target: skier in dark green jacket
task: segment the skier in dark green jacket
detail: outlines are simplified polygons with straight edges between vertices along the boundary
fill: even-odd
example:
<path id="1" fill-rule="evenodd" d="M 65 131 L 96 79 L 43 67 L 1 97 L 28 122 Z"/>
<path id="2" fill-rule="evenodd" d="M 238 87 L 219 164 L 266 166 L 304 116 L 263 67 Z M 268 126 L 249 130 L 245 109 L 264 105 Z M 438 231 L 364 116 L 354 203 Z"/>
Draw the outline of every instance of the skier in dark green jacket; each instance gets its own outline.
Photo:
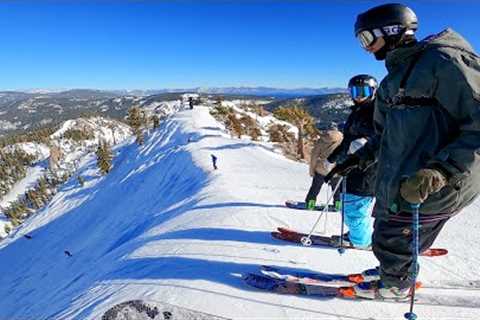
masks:
<path id="1" fill-rule="evenodd" d="M 356 287 L 357 294 L 369 298 L 381 297 L 395 299 L 407 297 L 413 281 L 414 268 L 411 250 L 412 232 L 412 204 L 420 204 L 419 251 L 423 251 L 430 247 L 448 219 L 459 212 L 476 198 L 480 191 L 480 60 L 469 43 L 457 33 L 449 29 L 421 41 L 415 39 L 418 22 L 415 13 L 409 8 L 400 4 L 386 4 L 371 9 L 358 16 L 355 25 L 355 34 L 363 48 L 374 55 L 377 60 L 385 60 L 388 73 L 381 83 L 377 92 L 374 116 L 375 124 L 380 136 L 334 169 L 335 173 L 342 175 L 349 169 L 375 157 L 377 161 L 376 204 L 374 211 L 375 221 L 373 237 L 373 251 L 380 263 L 380 280 L 375 287 Z"/>

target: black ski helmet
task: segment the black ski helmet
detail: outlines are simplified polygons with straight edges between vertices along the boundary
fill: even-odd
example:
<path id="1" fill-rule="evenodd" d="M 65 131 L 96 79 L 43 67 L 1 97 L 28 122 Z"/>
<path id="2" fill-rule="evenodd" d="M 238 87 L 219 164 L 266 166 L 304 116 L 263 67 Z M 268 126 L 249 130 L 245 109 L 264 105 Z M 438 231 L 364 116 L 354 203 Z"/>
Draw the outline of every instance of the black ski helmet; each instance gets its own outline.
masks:
<path id="1" fill-rule="evenodd" d="M 385 4 L 372 8 L 365 12 L 358 15 L 354 27 L 355 36 L 356 35 L 365 30 L 383 29 L 384 27 L 391 26 L 401 26 L 404 32 L 407 30 L 417 31 L 418 27 L 418 20 L 416 15 L 413 10 L 406 6 L 398 3 L 391 4 Z"/>
<path id="2" fill-rule="evenodd" d="M 378 84 L 377 85 L 377 80 L 372 76 L 365 74 L 361 74 L 353 77 L 349 80 L 348 84 L 348 88 L 350 88 L 354 86 L 365 86 L 365 85 L 369 86 L 373 88 L 377 88 Z"/>
<path id="3" fill-rule="evenodd" d="M 361 74 L 353 77 L 349 80 L 348 84 L 348 88 L 351 96 L 354 100 L 359 97 L 368 98 L 367 100 L 369 101 L 373 99 L 375 95 L 378 85 L 377 80 L 372 76 L 365 74 Z"/>

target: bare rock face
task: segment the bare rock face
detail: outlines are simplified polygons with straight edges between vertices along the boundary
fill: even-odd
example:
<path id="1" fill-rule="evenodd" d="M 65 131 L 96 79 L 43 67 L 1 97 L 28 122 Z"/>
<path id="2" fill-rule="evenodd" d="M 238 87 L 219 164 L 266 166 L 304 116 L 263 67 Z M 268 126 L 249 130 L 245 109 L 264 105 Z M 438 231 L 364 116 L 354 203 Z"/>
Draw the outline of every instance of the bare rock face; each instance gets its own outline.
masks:
<path id="1" fill-rule="evenodd" d="M 101 320 L 228 320 L 228 319 L 200 312 L 161 302 L 147 302 L 140 300 L 133 300 L 121 303 L 113 307 L 104 313 Z"/>

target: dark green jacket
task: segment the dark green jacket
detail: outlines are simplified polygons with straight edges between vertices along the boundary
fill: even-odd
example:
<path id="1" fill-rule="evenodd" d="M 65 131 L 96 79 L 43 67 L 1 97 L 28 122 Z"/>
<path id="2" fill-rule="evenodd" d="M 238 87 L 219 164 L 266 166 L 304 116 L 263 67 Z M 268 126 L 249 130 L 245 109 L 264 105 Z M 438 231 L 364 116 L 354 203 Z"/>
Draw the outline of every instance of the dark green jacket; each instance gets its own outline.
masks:
<path id="1" fill-rule="evenodd" d="M 408 47 L 399 48 L 387 53 L 386 64 L 388 74 L 381 83 L 377 95 L 374 118 L 382 133 L 378 153 L 378 168 L 376 186 L 377 205 L 375 211 L 376 218 L 387 218 L 399 211 L 411 211 L 409 204 L 401 198 L 399 191 L 402 180 L 413 175 L 421 168 L 437 168 L 447 176 L 448 185 L 438 192 L 430 195 L 421 207 L 421 214 L 432 214 L 455 213 L 471 203 L 480 192 L 480 60 L 469 43 L 451 29 L 447 29 L 441 33 Z M 407 101 L 395 99 L 410 62 L 417 58 L 405 83 L 405 96 L 409 97 L 408 103 L 401 103 Z"/>

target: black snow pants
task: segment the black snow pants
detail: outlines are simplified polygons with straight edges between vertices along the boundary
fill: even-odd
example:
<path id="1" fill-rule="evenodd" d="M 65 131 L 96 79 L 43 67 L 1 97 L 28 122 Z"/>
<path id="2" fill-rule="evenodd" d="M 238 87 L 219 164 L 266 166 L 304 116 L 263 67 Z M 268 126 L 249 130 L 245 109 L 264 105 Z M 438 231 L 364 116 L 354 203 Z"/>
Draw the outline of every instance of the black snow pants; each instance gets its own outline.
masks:
<path id="1" fill-rule="evenodd" d="M 411 286 L 413 282 L 412 275 L 413 270 L 412 246 L 413 238 L 411 222 L 404 222 L 380 219 L 375 219 L 372 243 L 373 247 L 373 251 L 380 264 L 380 274 L 382 282 L 388 287 L 394 286 L 403 289 Z M 431 247 L 431 246 L 448 219 L 431 222 L 420 222 L 419 235 L 419 251 L 420 253 Z M 412 214 L 402 214 L 405 216 Z"/>

